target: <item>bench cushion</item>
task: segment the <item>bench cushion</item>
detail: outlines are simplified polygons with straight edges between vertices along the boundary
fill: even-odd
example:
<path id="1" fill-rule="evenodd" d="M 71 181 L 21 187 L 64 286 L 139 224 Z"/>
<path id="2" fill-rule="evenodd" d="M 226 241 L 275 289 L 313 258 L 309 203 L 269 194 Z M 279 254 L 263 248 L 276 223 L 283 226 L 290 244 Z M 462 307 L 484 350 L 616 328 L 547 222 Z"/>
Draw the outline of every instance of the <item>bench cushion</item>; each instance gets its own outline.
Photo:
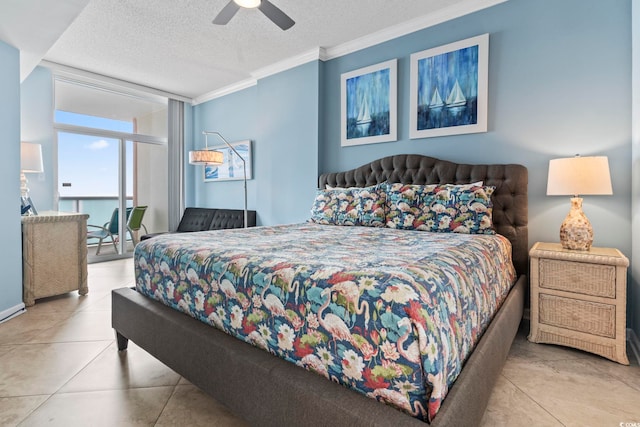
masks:
<path id="1" fill-rule="evenodd" d="M 192 232 L 208 230 L 217 211 L 219 211 L 216 209 L 187 207 L 184 212 L 178 227 L 176 231 L 181 232 Z"/>
<path id="2" fill-rule="evenodd" d="M 209 230 L 213 230 L 237 228 L 243 228 L 244 224 L 244 210 L 218 209 L 215 213 L 212 221 L 209 227 Z M 249 227 L 254 227 L 256 224 L 256 211 L 247 211 L 247 222 Z"/>

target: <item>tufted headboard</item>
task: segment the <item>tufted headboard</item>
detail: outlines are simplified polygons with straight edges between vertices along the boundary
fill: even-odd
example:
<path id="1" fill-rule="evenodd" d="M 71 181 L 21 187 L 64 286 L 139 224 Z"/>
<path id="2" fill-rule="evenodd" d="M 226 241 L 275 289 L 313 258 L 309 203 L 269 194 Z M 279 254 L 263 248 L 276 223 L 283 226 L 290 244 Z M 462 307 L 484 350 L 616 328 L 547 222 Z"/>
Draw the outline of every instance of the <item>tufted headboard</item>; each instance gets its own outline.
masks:
<path id="1" fill-rule="evenodd" d="M 324 189 L 326 185 L 337 187 L 362 187 L 374 185 L 382 182 L 412 184 L 462 184 L 480 181 L 497 188 L 492 196 L 493 208 L 493 220 L 496 231 L 510 240 L 513 248 L 513 261 L 518 274 L 527 274 L 528 268 L 528 172 L 525 166 L 514 164 L 481 165 L 459 164 L 427 156 L 411 154 L 385 157 L 351 170 L 343 172 L 322 174 L 319 178 L 319 186 Z"/>

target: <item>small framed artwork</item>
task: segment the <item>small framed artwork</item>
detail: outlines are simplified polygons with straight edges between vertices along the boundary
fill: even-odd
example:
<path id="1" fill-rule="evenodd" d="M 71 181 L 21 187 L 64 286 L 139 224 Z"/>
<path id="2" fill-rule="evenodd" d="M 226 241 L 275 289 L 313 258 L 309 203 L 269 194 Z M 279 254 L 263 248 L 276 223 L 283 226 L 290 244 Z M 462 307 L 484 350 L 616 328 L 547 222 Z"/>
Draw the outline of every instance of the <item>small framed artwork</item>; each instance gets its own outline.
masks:
<path id="1" fill-rule="evenodd" d="M 204 168 L 204 181 L 209 182 L 229 180 L 244 180 L 244 174 L 242 158 L 246 163 L 246 169 L 247 179 L 252 179 L 252 152 L 250 139 L 231 143 L 233 147 L 238 153 L 240 157 L 226 145 L 210 147 L 209 149 L 219 151 L 223 153 L 223 165 L 206 165 Z"/>
<path id="2" fill-rule="evenodd" d="M 483 132 L 487 132 L 488 84 L 488 63 L 489 33 L 412 54 L 410 61 L 410 139 Z"/>
<path id="3" fill-rule="evenodd" d="M 397 140 L 397 59 L 388 61 L 349 72 L 341 75 L 341 145 L 346 146 L 395 141 Z"/>

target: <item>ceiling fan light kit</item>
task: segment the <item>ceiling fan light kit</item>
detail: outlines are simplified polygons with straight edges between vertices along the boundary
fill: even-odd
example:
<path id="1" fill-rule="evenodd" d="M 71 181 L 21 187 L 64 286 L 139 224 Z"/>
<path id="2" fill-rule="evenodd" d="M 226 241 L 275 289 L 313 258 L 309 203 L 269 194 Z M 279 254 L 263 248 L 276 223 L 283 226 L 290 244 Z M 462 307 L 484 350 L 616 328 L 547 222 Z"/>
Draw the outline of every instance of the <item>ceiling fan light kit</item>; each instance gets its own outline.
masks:
<path id="1" fill-rule="evenodd" d="M 267 0 L 230 0 L 227 4 L 218 14 L 212 22 L 217 25 L 226 25 L 235 15 L 240 8 L 257 8 L 268 18 L 283 30 L 287 30 L 292 27 L 295 23 L 292 19 L 276 6 Z"/>
<path id="2" fill-rule="evenodd" d="M 261 2 L 261 0 L 233 0 L 235 3 L 241 7 L 248 8 L 254 8 L 260 6 Z"/>

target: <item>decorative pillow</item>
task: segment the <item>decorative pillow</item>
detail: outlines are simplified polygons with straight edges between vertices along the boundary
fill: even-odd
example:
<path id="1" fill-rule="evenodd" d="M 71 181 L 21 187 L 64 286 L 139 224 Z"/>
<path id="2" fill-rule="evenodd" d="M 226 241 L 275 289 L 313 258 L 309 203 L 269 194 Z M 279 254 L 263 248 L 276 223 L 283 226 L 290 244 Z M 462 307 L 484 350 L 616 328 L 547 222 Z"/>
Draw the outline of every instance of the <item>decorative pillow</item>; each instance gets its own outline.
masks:
<path id="1" fill-rule="evenodd" d="M 380 185 L 367 187 L 335 188 L 328 190 L 317 190 L 311 212 L 310 222 L 322 224 L 343 225 L 347 226 L 358 225 L 380 227 L 384 227 L 386 215 L 385 207 L 386 199 L 386 194 Z"/>
<path id="2" fill-rule="evenodd" d="M 492 219 L 492 206 L 491 197 L 496 187 L 486 187 L 479 182 L 470 184 L 458 185 L 445 184 L 441 185 L 414 185 L 392 184 L 387 187 L 388 211 L 386 225 L 391 228 L 437 232 L 454 232 L 472 234 L 494 234 Z"/>
<path id="3" fill-rule="evenodd" d="M 454 232 L 468 234 L 495 234 L 495 230 L 493 229 L 492 212 L 493 207 L 491 197 L 495 190 L 495 186 L 463 186 L 445 185 L 433 191 L 447 191 L 449 196 L 446 201 L 439 206 L 434 205 L 430 208 L 434 213 L 435 228 L 431 231 L 440 232 Z"/>
<path id="4" fill-rule="evenodd" d="M 354 196 L 358 206 L 358 224 L 363 226 L 380 227 L 384 227 L 387 213 L 386 208 L 387 193 L 385 184 L 379 184 L 374 186 L 354 189 Z"/>
<path id="5" fill-rule="evenodd" d="M 432 192 L 438 185 L 424 185 L 402 184 L 397 183 L 393 184 L 387 184 L 386 188 L 387 198 L 387 210 L 386 225 L 391 228 L 429 231 L 433 228 L 432 219 L 432 215 L 429 210 L 429 206 L 439 195 Z"/>
<path id="6" fill-rule="evenodd" d="M 316 223 L 322 224 L 345 225 L 356 225 L 358 218 L 358 213 L 357 206 L 354 202 L 354 197 L 353 192 L 349 189 L 333 189 L 331 190 L 317 190 L 312 208 L 310 221 Z"/>

